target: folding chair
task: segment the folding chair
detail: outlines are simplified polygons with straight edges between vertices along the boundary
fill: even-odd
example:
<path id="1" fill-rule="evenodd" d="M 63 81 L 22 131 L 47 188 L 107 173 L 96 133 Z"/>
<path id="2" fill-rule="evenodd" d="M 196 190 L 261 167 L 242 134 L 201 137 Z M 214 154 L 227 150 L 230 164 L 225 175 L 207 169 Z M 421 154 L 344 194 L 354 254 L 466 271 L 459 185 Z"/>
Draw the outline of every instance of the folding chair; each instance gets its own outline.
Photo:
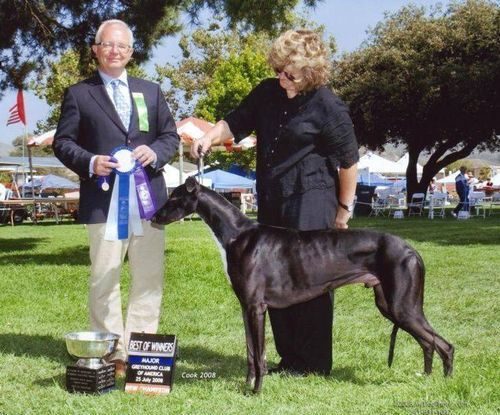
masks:
<path id="1" fill-rule="evenodd" d="M 438 217 L 445 218 L 445 213 L 446 193 L 441 193 L 436 192 L 431 195 L 429 202 L 429 206 L 428 219 L 435 219 L 433 218 Z"/>
<path id="2" fill-rule="evenodd" d="M 500 213 L 500 209 L 495 209 L 496 206 L 500 207 L 500 192 L 495 192 L 492 196 L 491 198 L 489 212 L 488 216 L 489 215 Z"/>
<path id="3" fill-rule="evenodd" d="M 403 213 L 403 211 L 406 207 L 406 197 L 404 193 L 397 193 L 399 194 L 394 194 L 389 196 L 388 201 L 389 199 L 389 216 L 396 217 L 400 218 Z"/>
<path id="4" fill-rule="evenodd" d="M 245 214 L 249 211 L 255 211 L 257 210 L 257 206 L 256 201 L 254 194 L 250 193 L 241 193 L 241 206 L 240 210 Z"/>
<path id="5" fill-rule="evenodd" d="M 485 192 L 483 191 L 474 191 L 469 194 L 469 210 L 470 216 L 482 216 L 484 219 L 486 215 L 486 209 L 484 204 Z"/>
<path id="6" fill-rule="evenodd" d="M 372 204 L 372 209 L 369 215 L 370 216 L 385 216 L 385 212 L 388 211 L 389 207 L 389 198 L 387 197 L 377 197 L 373 199 Z"/>
<path id="7" fill-rule="evenodd" d="M 414 193 L 411 198 L 410 203 L 409 202 L 407 206 L 408 208 L 408 216 L 415 215 L 422 216 L 425 200 L 425 194 L 423 193 Z"/>

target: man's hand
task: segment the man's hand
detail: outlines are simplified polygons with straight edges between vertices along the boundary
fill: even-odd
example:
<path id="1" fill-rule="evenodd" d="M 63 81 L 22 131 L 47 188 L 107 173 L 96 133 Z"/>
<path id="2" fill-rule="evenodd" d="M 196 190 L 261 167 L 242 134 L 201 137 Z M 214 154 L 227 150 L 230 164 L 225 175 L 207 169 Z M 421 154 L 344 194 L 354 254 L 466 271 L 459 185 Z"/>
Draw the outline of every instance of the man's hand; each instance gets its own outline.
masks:
<path id="1" fill-rule="evenodd" d="M 109 176 L 114 168 L 118 168 L 119 164 L 111 160 L 115 160 L 111 156 L 103 155 L 98 155 L 94 160 L 93 170 L 94 174 L 101 176 Z"/>
<path id="2" fill-rule="evenodd" d="M 140 162 L 143 167 L 147 167 L 146 166 L 156 162 L 157 158 L 156 154 L 149 146 L 145 145 L 140 145 L 133 150 L 132 154 L 134 158 Z"/>

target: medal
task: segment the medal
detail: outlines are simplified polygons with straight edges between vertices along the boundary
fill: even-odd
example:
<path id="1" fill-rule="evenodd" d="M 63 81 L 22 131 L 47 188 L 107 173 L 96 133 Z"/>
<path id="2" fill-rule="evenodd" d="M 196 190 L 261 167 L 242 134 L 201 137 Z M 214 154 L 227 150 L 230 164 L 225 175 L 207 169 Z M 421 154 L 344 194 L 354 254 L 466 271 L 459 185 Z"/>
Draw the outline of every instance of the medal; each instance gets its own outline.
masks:
<path id="1" fill-rule="evenodd" d="M 109 176 L 99 176 L 98 179 L 98 184 L 101 189 L 106 192 L 107 191 L 111 188 L 110 187 L 107 177 Z M 116 163 L 118 162 L 116 158 L 112 157 L 111 157 L 109 161 Z"/>
<path id="2" fill-rule="evenodd" d="M 110 187 L 106 176 L 99 176 L 98 180 L 98 184 L 100 188 L 104 191 L 108 191 Z"/>
<path id="3" fill-rule="evenodd" d="M 101 189 L 104 191 L 108 191 L 110 187 L 108 182 L 107 182 L 106 178 L 104 178 L 102 183 L 101 184 Z"/>

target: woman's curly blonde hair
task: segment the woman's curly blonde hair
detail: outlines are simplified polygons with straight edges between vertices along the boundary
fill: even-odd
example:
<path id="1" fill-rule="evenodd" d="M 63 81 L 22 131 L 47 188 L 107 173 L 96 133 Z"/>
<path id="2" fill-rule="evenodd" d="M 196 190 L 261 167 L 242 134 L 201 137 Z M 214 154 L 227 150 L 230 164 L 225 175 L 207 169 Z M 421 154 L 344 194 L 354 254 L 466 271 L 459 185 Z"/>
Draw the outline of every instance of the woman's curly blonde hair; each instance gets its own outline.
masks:
<path id="1" fill-rule="evenodd" d="M 310 30 L 289 30 L 278 37 L 272 45 L 268 58 L 268 62 L 276 72 L 281 72 L 287 66 L 301 72 L 300 79 L 296 79 L 297 87 L 300 91 L 308 91 L 319 87 L 326 84 L 329 79 L 331 71 L 331 63 L 329 59 L 329 51 L 323 42 L 319 34 Z"/>

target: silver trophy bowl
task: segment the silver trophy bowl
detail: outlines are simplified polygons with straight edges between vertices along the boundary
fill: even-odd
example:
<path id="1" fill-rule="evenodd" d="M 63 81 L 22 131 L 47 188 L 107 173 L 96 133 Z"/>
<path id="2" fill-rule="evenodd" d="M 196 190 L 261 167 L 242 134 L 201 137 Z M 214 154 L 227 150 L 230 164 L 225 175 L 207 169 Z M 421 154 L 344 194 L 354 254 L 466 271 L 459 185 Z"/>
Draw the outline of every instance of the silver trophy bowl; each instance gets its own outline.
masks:
<path id="1" fill-rule="evenodd" d="M 65 338 L 67 350 L 70 355 L 78 359 L 76 365 L 93 369 L 98 369 L 105 363 L 104 359 L 113 353 L 117 345 L 120 336 L 114 333 L 102 332 L 89 332 L 79 332 L 69 333 L 65 335 Z"/>

